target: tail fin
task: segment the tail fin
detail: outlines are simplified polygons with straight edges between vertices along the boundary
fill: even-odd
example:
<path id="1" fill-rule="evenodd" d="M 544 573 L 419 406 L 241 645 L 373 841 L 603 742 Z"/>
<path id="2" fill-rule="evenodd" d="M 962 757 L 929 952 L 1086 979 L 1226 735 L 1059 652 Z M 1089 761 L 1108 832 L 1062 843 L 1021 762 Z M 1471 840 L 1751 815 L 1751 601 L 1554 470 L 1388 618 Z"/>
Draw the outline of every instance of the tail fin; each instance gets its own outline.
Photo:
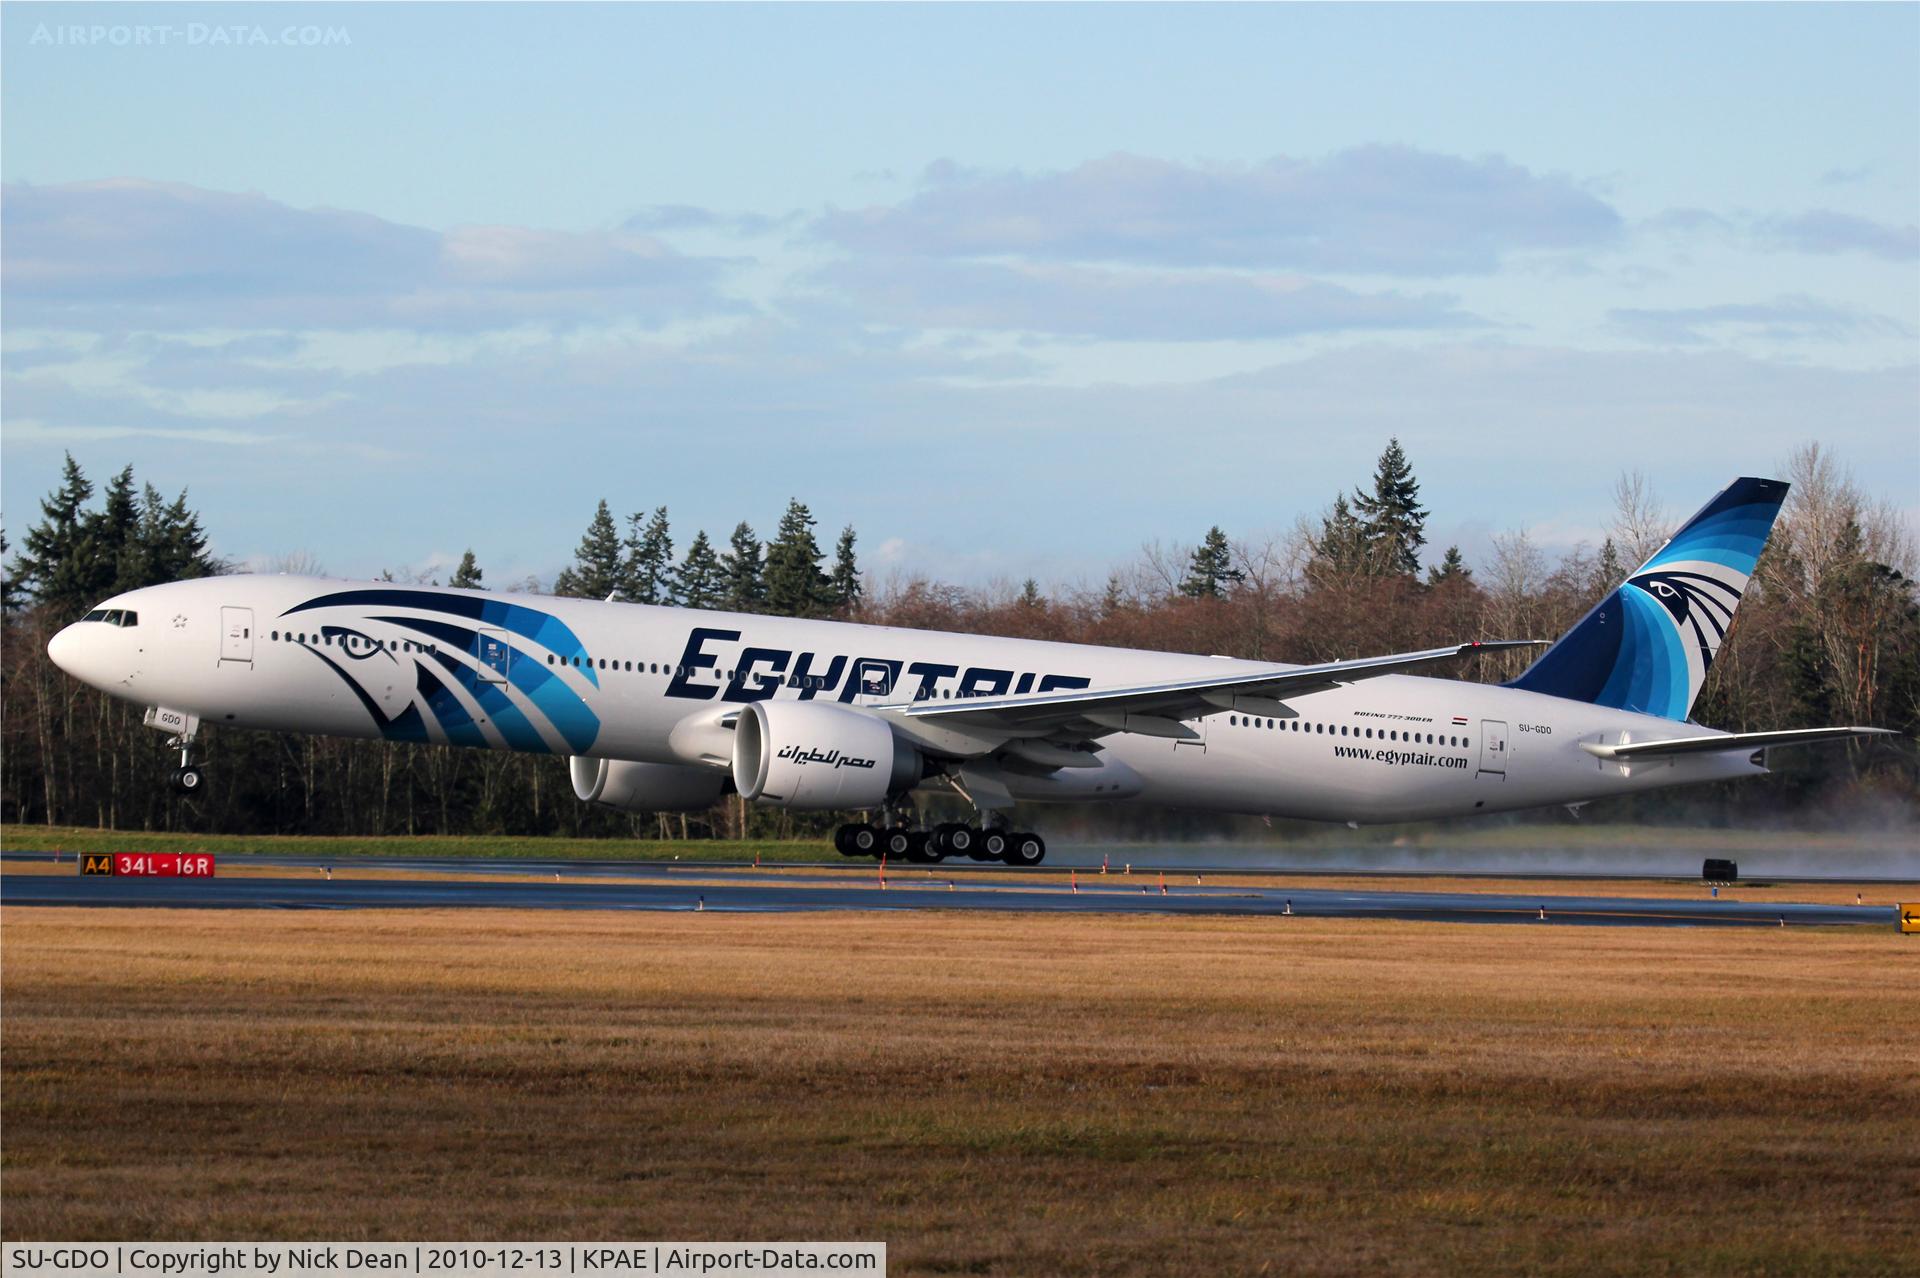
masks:
<path id="1" fill-rule="evenodd" d="M 1508 686 L 1681 721 L 1687 717 L 1728 628 L 1790 485 L 1783 481 L 1741 477 L 1716 496 L 1633 574 Z"/>

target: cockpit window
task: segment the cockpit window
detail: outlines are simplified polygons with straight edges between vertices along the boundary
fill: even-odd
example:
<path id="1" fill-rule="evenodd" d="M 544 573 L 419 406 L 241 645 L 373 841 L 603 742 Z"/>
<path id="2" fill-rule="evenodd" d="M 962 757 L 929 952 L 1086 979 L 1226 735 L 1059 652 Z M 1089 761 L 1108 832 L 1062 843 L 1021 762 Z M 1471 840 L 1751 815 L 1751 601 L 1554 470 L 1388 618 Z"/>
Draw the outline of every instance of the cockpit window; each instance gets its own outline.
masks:
<path id="1" fill-rule="evenodd" d="M 107 616 L 106 610 L 100 610 L 96 609 L 85 614 L 81 619 L 82 622 L 97 622 L 104 621 Z"/>

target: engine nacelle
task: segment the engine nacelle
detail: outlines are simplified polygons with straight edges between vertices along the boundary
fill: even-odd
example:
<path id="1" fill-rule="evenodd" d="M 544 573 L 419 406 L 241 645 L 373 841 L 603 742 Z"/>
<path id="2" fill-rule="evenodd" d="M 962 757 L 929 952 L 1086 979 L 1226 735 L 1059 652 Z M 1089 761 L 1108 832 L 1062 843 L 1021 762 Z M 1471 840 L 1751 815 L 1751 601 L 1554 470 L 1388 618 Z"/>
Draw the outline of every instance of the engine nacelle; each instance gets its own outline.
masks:
<path id="1" fill-rule="evenodd" d="M 880 718 L 833 703 L 762 701 L 745 706 L 734 729 L 733 776 L 738 791 L 747 799 L 787 808 L 807 810 L 871 808 L 881 806 L 889 796 L 908 790 L 922 778 L 924 763 L 921 753 L 898 738 L 889 724 Z"/>
<path id="2" fill-rule="evenodd" d="M 570 761 L 570 777 L 578 799 L 629 812 L 696 811 L 714 806 L 724 794 L 727 777 L 722 771 L 698 767 L 617 760 L 605 760 L 574 756 Z"/>

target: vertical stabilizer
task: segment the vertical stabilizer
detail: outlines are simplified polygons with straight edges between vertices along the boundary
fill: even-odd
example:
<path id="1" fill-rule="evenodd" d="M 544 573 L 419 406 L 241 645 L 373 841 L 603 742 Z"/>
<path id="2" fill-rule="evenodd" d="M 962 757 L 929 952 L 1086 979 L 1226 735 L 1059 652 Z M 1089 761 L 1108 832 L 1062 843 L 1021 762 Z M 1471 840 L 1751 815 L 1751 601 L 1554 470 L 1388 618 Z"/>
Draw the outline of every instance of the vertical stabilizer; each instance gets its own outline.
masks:
<path id="1" fill-rule="evenodd" d="M 1678 720 L 1687 718 L 1723 640 L 1790 485 L 1777 479 L 1739 478 L 1721 492 L 1622 584 L 1508 686 Z"/>

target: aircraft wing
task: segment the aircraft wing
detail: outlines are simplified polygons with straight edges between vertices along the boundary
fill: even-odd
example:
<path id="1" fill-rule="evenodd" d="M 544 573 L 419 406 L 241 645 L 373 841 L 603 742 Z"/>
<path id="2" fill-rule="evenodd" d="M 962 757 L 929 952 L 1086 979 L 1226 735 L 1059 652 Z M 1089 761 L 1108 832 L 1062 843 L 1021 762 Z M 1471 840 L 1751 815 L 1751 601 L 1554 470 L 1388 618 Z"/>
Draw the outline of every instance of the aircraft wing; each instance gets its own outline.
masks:
<path id="1" fill-rule="evenodd" d="M 1543 641 L 1474 642 L 1408 653 L 1264 671 L 1238 672 L 1213 677 L 1127 687 L 1062 690 L 1037 694 L 945 702 L 921 702 L 882 707 L 909 719 L 1012 736 L 1041 736 L 1072 727 L 1086 729 L 1089 736 L 1118 730 L 1184 740 L 1199 735 L 1179 720 L 1237 707 L 1255 713 L 1283 716 L 1289 713 L 1279 704 L 1286 698 L 1379 676 L 1409 672 L 1470 655 L 1536 645 Z"/>
<path id="2" fill-rule="evenodd" d="M 1829 727 L 1776 731 L 1707 735 L 1611 745 L 1589 742 L 1580 742 L 1581 749 L 1603 759 L 1626 759 L 1736 750 L 1746 750 L 1822 742 L 1878 735 L 1899 735 L 1895 730 L 1861 726 L 1835 726 Z"/>

